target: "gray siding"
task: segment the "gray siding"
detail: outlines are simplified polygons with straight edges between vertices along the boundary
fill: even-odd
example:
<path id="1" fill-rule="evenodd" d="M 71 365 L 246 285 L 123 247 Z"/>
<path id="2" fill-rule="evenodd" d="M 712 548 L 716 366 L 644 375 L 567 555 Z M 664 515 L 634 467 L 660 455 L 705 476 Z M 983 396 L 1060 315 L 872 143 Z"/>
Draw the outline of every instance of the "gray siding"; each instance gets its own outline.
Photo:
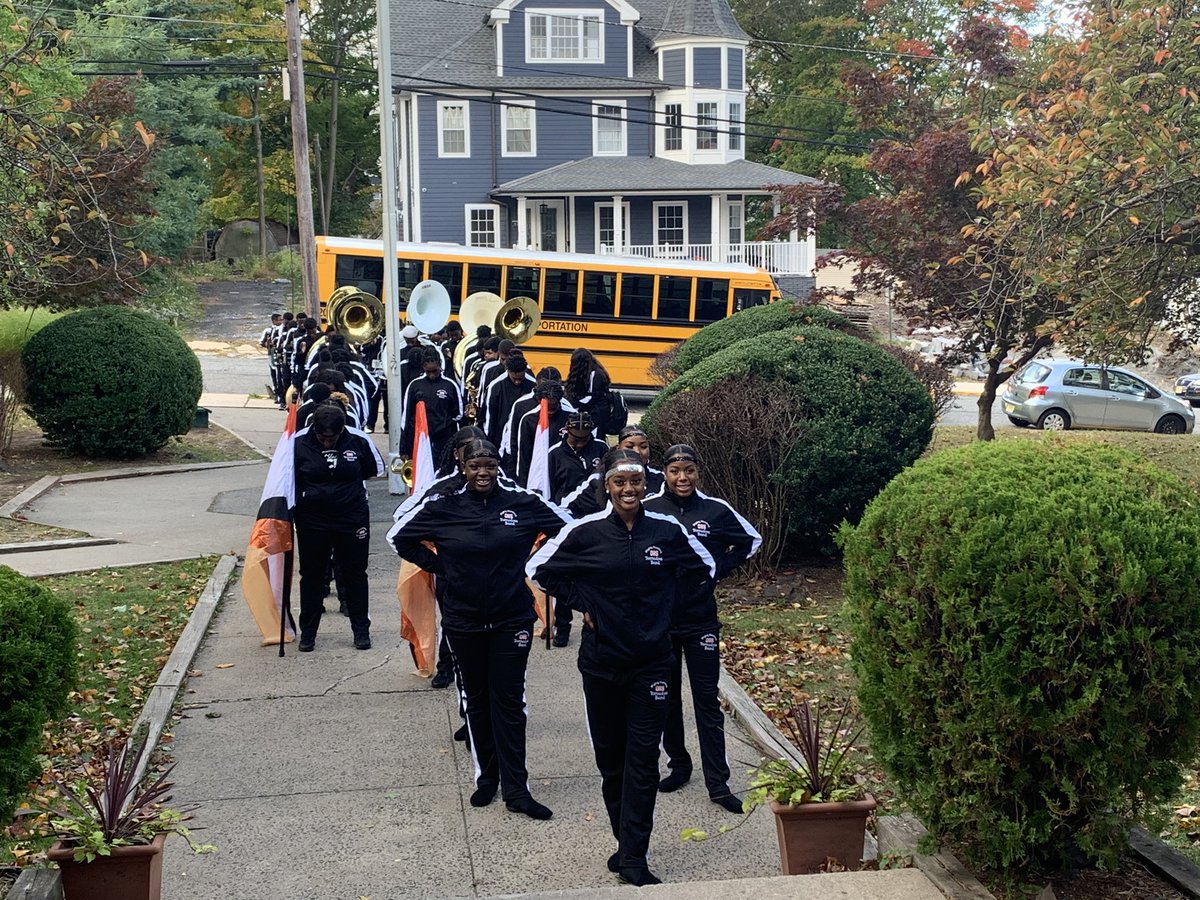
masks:
<path id="1" fill-rule="evenodd" d="M 556 60 L 527 64 L 525 43 L 526 25 L 524 10 L 520 7 L 512 11 L 510 21 L 504 28 L 504 72 L 506 76 L 524 76 L 545 71 L 558 74 L 575 73 L 585 77 L 626 77 L 628 49 L 626 27 L 621 25 L 618 13 L 606 3 L 595 0 L 590 3 L 577 0 L 530 0 L 529 5 L 537 9 L 562 8 L 576 10 L 593 8 L 604 13 L 604 63 L 584 63 Z"/>
<path id="2" fill-rule="evenodd" d="M 740 90 L 744 89 L 743 77 L 744 51 L 740 48 L 731 47 L 726 50 L 727 56 L 728 78 L 728 90 Z"/>
<path id="3" fill-rule="evenodd" d="M 693 52 L 693 86 L 703 88 L 721 88 L 721 48 L 695 48 Z"/>
<path id="4" fill-rule="evenodd" d="M 686 51 L 682 48 L 662 51 L 662 61 L 663 81 L 667 84 L 681 86 L 686 86 Z"/>
<path id="5" fill-rule="evenodd" d="M 574 213 L 576 217 L 576 241 L 575 252 L 586 253 L 594 253 L 598 252 L 595 241 L 595 205 L 610 198 L 585 197 L 576 199 Z"/>

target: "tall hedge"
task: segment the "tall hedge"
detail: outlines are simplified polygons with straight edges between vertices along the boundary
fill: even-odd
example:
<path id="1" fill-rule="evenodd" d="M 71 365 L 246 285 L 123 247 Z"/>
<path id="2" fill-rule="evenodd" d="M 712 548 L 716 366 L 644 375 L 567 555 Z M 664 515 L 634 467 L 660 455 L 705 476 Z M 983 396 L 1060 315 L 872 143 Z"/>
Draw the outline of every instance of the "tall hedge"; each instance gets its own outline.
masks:
<path id="1" fill-rule="evenodd" d="M 928 392 L 904 366 L 878 345 L 822 327 L 801 327 L 764 334 L 737 342 L 699 363 L 659 393 L 641 420 L 658 451 L 675 442 L 691 443 L 708 456 L 743 453 L 767 445 L 776 460 L 764 476 L 788 489 L 783 513 L 792 550 L 801 552 L 829 549 L 833 530 L 845 519 L 856 521 L 867 503 L 895 474 L 918 458 L 931 440 L 934 411 Z M 795 410 L 793 422 L 782 431 L 761 434 L 761 405 L 757 398 L 764 393 Z M 756 386 L 718 422 L 707 422 L 704 407 L 727 409 L 727 392 L 750 382 Z M 735 484 L 721 486 L 736 507 L 741 489 Z M 744 513 L 753 518 L 755 510 L 742 506 Z"/>
<path id="2" fill-rule="evenodd" d="M 818 326 L 845 332 L 853 332 L 854 328 L 848 319 L 825 307 L 818 305 L 797 305 L 784 300 L 743 309 L 729 317 L 708 324 L 680 345 L 671 364 L 676 375 L 681 375 L 718 352 L 741 340 L 774 331 L 798 326 Z"/>
<path id="3" fill-rule="evenodd" d="M 26 403 L 50 444 L 84 455 L 122 458 L 144 454 L 163 446 L 172 435 L 185 433 L 191 425 L 203 385 L 198 359 L 173 329 L 148 315 L 127 308 L 107 306 L 74 312 L 47 325 L 27 342 L 22 357 L 27 376 Z"/>
<path id="4" fill-rule="evenodd" d="M 43 725 L 51 718 L 66 713 L 68 695 L 76 683 L 77 628 L 69 603 L 35 582 L 6 567 L 0 567 L 0 825 L 7 823 L 30 783 L 38 776 Z"/>
<path id="5" fill-rule="evenodd" d="M 1181 782 L 1181 764 L 1194 760 L 1200 735 L 1200 515 L 1196 495 L 1177 478 L 1123 451 L 1101 446 L 1066 446 L 1038 441 L 972 445 L 939 453 L 901 474 L 871 503 L 858 526 L 844 529 L 845 592 L 852 621 L 852 659 L 875 754 L 934 835 L 957 844 L 974 862 L 1017 875 L 1043 868 L 1064 869 L 1083 853 L 1111 863 L 1139 806 L 1168 798 Z"/>

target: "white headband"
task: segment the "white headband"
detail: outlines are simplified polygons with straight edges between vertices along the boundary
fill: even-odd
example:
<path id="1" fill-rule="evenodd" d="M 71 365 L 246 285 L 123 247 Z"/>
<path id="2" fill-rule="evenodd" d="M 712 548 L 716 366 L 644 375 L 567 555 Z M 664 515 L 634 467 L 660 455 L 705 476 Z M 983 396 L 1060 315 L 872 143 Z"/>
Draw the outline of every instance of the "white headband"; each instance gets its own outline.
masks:
<path id="1" fill-rule="evenodd" d="M 644 468 L 642 465 L 633 463 L 621 463 L 606 471 L 604 478 L 606 480 L 618 473 L 627 473 L 629 474 L 640 473 L 644 474 Z"/>

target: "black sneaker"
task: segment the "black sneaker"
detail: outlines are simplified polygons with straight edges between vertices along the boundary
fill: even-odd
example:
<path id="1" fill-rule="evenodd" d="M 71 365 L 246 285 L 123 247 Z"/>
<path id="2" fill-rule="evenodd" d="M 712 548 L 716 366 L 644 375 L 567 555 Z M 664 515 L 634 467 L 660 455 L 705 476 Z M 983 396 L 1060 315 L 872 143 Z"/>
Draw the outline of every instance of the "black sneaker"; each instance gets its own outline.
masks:
<path id="1" fill-rule="evenodd" d="M 571 626 L 556 626 L 555 633 L 553 640 L 553 645 L 559 648 L 569 646 Z"/>
<path id="2" fill-rule="evenodd" d="M 454 682 L 454 676 L 452 671 L 437 670 L 431 680 L 430 687 L 436 689 L 444 689 Z"/>
<path id="3" fill-rule="evenodd" d="M 339 600 L 339 613 L 343 616 L 349 617 L 348 607 L 345 600 Z"/>
<path id="4" fill-rule="evenodd" d="M 315 638 L 300 638 L 298 645 L 299 652 L 312 652 L 315 648 Z"/>
<path id="5" fill-rule="evenodd" d="M 369 635 L 354 636 L 354 647 L 358 650 L 367 650 L 371 649 L 371 640 Z"/>

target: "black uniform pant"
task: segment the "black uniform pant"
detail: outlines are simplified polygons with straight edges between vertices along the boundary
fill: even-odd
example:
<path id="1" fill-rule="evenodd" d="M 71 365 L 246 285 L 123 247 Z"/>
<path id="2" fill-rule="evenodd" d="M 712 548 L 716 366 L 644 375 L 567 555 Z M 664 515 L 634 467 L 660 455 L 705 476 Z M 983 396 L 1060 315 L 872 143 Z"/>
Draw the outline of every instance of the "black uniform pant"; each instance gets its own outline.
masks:
<path id="1" fill-rule="evenodd" d="M 526 715 L 525 692 L 526 668 L 532 640 L 532 627 L 527 624 L 474 632 L 447 631 L 447 636 L 461 680 L 472 753 L 475 762 L 477 786 L 500 784 L 504 801 L 518 800 L 530 796 L 526 763 Z"/>
<path id="2" fill-rule="evenodd" d="M 692 773 L 693 762 L 685 744 L 681 685 L 683 661 L 686 660 L 706 787 L 711 797 L 721 797 L 730 793 L 728 785 L 730 771 L 726 754 L 723 713 L 720 707 L 718 688 L 720 670 L 719 629 L 714 629 L 705 633 L 672 638 L 675 657 L 670 688 L 669 709 L 662 744 L 668 756 L 668 765 L 671 770 Z"/>
<path id="3" fill-rule="evenodd" d="M 366 425 L 374 431 L 381 406 L 383 411 L 384 427 L 387 427 L 388 420 L 387 397 L 387 386 L 386 381 L 381 380 L 377 389 L 369 398 Z"/>
<path id="4" fill-rule="evenodd" d="M 296 532 L 300 577 L 300 631 L 302 639 L 315 639 L 324 607 L 324 599 L 331 556 L 336 554 L 339 595 L 345 600 L 353 633 L 357 636 L 367 636 L 369 632 L 367 564 L 369 548 L 369 527 L 365 525 L 355 531 L 343 532 L 309 527 L 297 521 Z"/>
<path id="5" fill-rule="evenodd" d="M 583 673 L 583 684 L 590 735 L 596 761 L 602 780 L 602 792 L 612 831 L 618 842 L 618 864 L 620 869 L 642 869 L 647 867 L 646 857 L 651 833 L 659 779 L 658 758 L 660 741 L 668 710 L 670 662 L 665 659 L 661 664 L 611 678 Z"/>
<path id="6" fill-rule="evenodd" d="M 284 376 L 278 365 L 272 360 L 269 367 L 274 398 L 277 404 L 282 404 L 287 387 Z"/>

